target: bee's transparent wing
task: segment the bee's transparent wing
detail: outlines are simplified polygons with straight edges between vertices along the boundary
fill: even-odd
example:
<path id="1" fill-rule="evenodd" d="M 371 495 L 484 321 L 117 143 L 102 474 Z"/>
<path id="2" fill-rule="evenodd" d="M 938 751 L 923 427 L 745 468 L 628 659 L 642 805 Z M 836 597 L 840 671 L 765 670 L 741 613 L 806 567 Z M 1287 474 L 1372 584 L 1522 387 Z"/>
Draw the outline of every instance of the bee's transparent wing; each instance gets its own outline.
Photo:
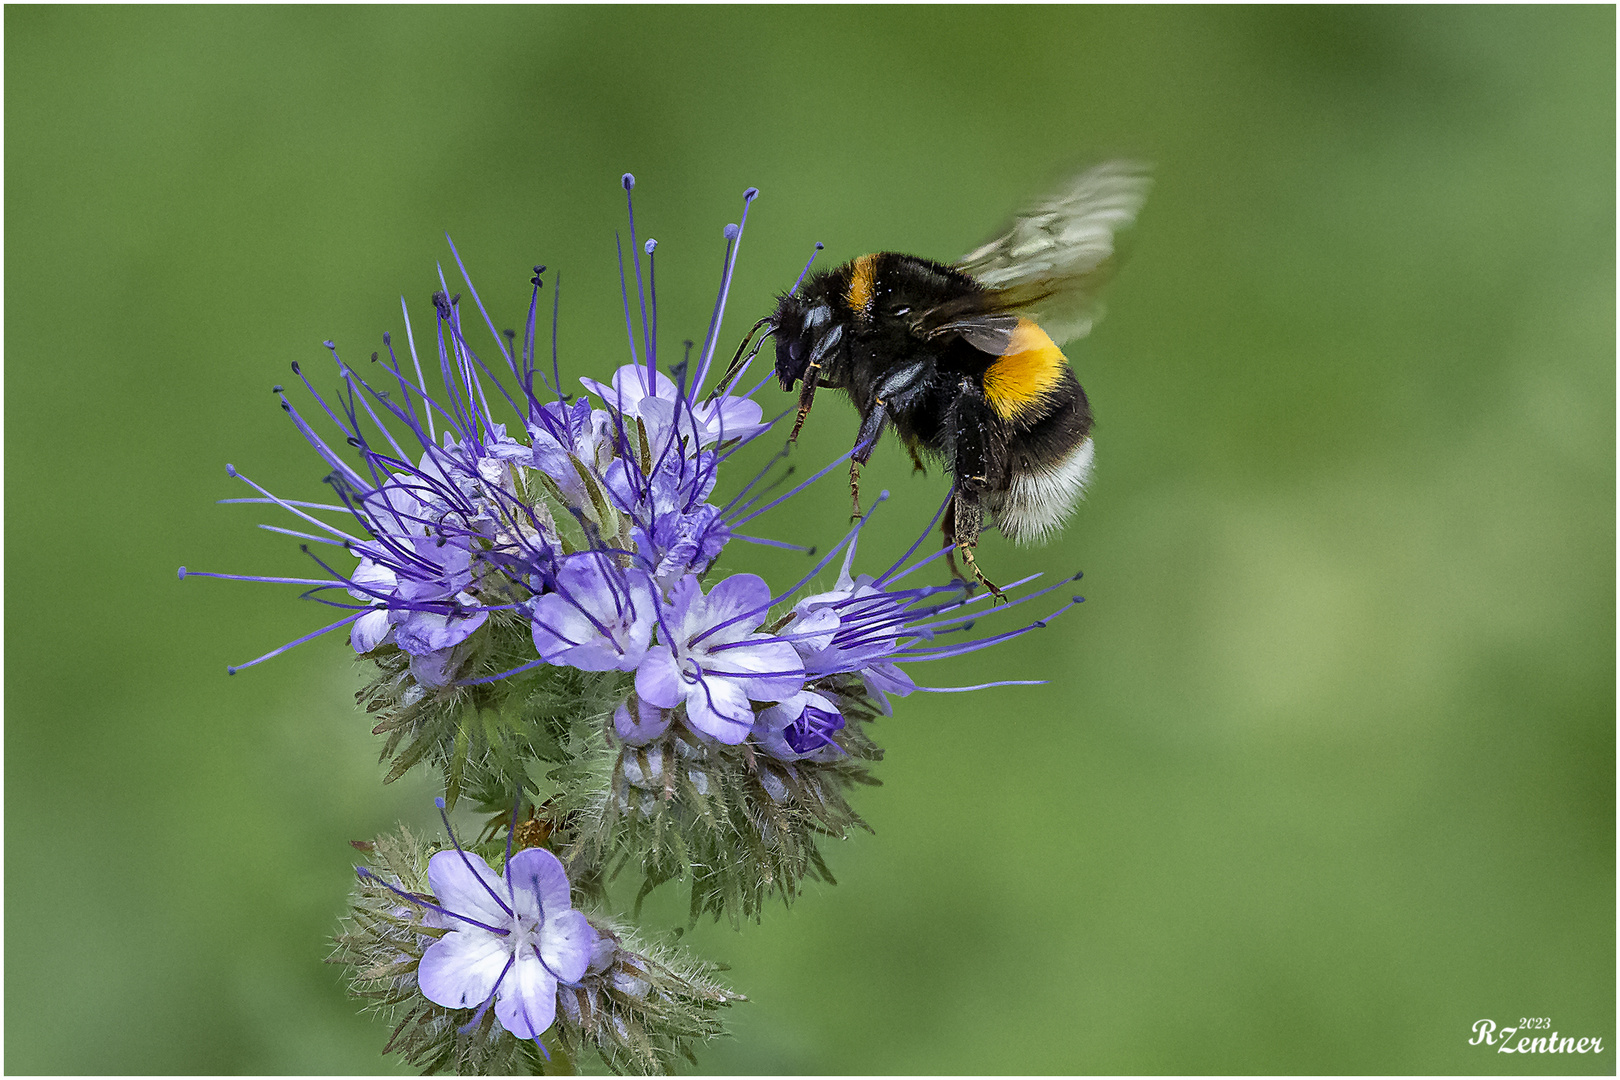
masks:
<path id="1" fill-rule="evenodd" d="M 1020 212 L 1006 233 L 964 256 L 955 266 L 984 284 L 1007 293 L 1002 309 L 1018 309 L 1034 320 L 1059 344 L 1085 335 L 1102 312 L 1095 294 L 1108 273 L 1115 233 L 1132 224 L 1152 184 L 1147 165 L 1130 161 L 1109 161 L 1076 175 L 1049 197 Z"/>

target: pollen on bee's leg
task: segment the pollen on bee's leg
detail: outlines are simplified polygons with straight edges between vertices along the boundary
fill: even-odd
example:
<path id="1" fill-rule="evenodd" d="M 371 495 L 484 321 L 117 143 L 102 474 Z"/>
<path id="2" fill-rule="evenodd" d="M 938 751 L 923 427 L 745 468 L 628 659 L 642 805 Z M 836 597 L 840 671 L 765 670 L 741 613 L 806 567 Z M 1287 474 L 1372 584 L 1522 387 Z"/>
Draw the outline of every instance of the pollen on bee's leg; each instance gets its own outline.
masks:
<path id="1" fill-rule="evenodd" d="M 859 484 L 860 462 L 852 459 L 850 465 L 850 487 L 852 499 L 852 510 L 851 521 L 859 520 L 862 516 L 859 498 Z"/>

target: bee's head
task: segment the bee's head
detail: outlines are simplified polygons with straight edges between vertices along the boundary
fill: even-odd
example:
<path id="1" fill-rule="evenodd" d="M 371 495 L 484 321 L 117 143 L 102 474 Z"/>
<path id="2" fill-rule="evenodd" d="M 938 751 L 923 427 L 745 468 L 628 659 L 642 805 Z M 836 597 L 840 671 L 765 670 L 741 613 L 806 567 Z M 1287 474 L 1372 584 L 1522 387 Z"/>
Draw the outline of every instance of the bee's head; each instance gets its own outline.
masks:
<path id="1" fill-rule="evenodd" d="M 823 368 L 836 361 L 838 343 L 843 335 L 843 328 L 835 317 L 832 306 L 818 295 L 804 297 L 788 294 L 781 297 L 771 321 L 776 341 L 776 373 L 784 389 L 791 390 L 795 382 L 803 378 L 811 363 L 821 364 Z"/>
<path id="2" fill-rule="evenodd" d="M 786 293 L 780 299 L 771 321 L 776 351 L 775 371 L 784 390 L 790 390 L 803 375 L 809 363 L 811 343 L 807 338 L 806 315 L 809 306 L 804 299 Z"/>

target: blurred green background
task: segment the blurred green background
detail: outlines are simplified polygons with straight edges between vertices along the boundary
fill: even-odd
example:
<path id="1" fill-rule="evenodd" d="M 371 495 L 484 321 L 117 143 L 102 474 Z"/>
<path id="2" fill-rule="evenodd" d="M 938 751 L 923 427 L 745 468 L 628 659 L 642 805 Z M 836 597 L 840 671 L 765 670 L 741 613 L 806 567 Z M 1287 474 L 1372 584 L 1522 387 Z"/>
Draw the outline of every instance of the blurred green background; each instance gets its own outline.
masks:
<path id="1" fill-rule="evenodd" d="M 1615 1067 L 1615 13 L 1612 8 L 900 9 L 11 8 L 5 11 L 6 402 L 5 1063 L 8 1072 L 386 1072 L 384 1023 L 359 1015 L 323 957 L 351 879 L 349 839 L 434 820 L 425 776 L 383 790 L 345 643 L 325 640 L 229 680 L 224 669 L 321 624 L 321 612 L 279 587 L 174 579 L 175 568 L 301 573 L 295 543 L 254 529 L 226 461 L 285 495 L 316 495 L 323 470 L 267 393 L 299 359 L 327 381 L 323 337 L 359 360 L 400 324 L 398 295 L 424 309 L 449 230 L 500 324 L 519 326 L 532 262 L 562 273 L 562 357 L 569 373 L 601 375 L 626 357 L 612 240 L 624 217 L 618 174 L 635 171 L 641 234 L 657 237 L 665 345 L 702 332 L 743 187 L 757 184 L 722 351 L 788 287 L 817 239 L 828 265 L 880 248 L 954 259 L 1070 168 L 1120 153 L 1156 162 L 1157 181 L 1098 331 L 1069 351 L 1098 413 L 1099 468 L 1089 500 L 1059 541 L 1027 551 L 990 537 L 980 554 L 994 575 L 1084 568 L 1087 603 L 1041 635 L 927 673 L 933 683 L 1049 677 L 1049 686 L 908 699 L 876 732 L 889 756 L 859 806 L 876 829 L 830 852 L 840 881 L 740 932 L 706 925 L 689 937 L 751 997 L 703 1068 L 749 1072 L 1614 1072 Z M 868 476 L 895 493 L 862 546 L 873 562 L 907 544 L 943 495 L 886 442 Z M 1521 1058 L 1466 1045 L 1474 1020 L 1524 1017 L 1606 1041 L 1601 1058 Z M 845 487 L 836 475 L 775 517 L 774 533 L 828 539 L 843 529 Z M 799 460 L 820 463 L 849 446 L 854 412 L 835 396 L 811 419 Z M 729 562 L 786 581 L 803 563 L 749 548 Z"/>

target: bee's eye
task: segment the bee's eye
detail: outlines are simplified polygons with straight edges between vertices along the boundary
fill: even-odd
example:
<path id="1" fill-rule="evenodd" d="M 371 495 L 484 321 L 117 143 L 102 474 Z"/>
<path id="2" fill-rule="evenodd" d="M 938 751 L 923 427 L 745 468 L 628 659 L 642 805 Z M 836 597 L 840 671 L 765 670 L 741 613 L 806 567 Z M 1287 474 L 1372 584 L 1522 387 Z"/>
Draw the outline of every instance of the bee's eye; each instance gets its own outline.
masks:
<path id="1" fill-rule="evenodd" d="M 799 341 L 793 341 L 789 347 L 789 355 L 792 360 L 797 361 L 803 356 L 803 344 Z"/>

